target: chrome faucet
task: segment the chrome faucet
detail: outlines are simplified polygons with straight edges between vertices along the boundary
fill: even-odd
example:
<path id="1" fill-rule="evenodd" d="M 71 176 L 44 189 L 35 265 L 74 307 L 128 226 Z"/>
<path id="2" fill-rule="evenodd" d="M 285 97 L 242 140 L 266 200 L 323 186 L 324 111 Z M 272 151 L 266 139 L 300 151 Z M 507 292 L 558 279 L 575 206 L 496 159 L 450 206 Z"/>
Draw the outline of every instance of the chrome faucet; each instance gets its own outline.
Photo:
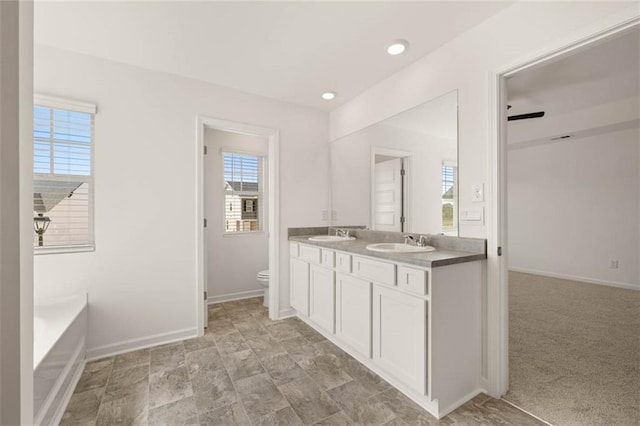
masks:
<path id="1" fill-rule="evenodd" d="M 405 244 L 409 244 L 409 241 L 412 241 L 416 246 L 423 247 L 427 246 L 427 238 L 423 235 L 416 236 L 408 234 L 404 236 L 404 240 Z"/>
<path id="2" fill-rule="evenodd" d="M 350 232 L 349 230 L 341 229 L 336 229 L 336 236 L 340 236 L 349 238 L 350 236 Z"/>

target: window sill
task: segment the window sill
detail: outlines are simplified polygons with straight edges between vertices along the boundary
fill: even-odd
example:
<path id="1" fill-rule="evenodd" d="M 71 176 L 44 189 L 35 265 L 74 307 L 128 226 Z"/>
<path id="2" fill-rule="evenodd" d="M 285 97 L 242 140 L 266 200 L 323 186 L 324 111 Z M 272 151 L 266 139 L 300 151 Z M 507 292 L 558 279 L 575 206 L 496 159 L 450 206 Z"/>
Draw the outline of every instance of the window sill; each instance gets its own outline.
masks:
<path id="1" fill-rule="evenodd" d="M 95 252 L 95 244 L 91 244 L 89 245 L 70 246 L 62 247 L 44 247 L 40 248 L 38 247 L 34 247 L 34 255 L 62 254 L 68 253 Z"/>
<path id="2" fill-rule="evenodd" d="M 266 236 L 268 232 L 262 231 L 239 231 L 237 232 L 226 232 L 221 235 L 224 237 L 231 237 L 238 236 L 236 237 L 256 236 Z"/>

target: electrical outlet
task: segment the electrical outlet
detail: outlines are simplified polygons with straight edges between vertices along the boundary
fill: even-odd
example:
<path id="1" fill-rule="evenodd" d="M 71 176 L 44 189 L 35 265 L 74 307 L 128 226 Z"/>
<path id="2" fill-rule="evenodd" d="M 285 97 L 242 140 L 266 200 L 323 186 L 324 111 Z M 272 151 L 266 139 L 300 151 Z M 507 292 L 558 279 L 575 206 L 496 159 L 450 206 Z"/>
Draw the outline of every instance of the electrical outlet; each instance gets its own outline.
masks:
<path id="1" fill-rule="evenodd" d="M 332 210 L 331 216 L 331 220 L 333 221 L 337 221 L 338 219 L 338 214 L 336 210 Z"/>
<path id="2" fill-rule="evenodd" d="M 322 220 L 323 221 L 328 221 L 329 217 L 328 216 L 328 210 L 322 210 L 321 214 Z"/>
<path id="3" fill-rule="evenodd" d="M 613 269 L 618 269 L 619 267 L 619 261 L 617 259 L 614 259 L 610 260 L 610 268 Z"/>
<path id="4" fill-rule="evenodd" d="M 472 184 L 472 202 L 483 202 L 484 200 L 484 191 L 483 184 Z"/>

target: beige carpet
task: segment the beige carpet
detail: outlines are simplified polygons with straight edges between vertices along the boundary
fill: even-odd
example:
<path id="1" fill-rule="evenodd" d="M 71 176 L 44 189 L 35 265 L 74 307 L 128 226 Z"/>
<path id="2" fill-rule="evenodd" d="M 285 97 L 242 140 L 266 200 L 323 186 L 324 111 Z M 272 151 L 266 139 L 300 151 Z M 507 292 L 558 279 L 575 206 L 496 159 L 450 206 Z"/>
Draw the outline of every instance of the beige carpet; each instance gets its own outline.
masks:
<path id="1" fill-rule="evenodd" d="M 640 292 L 520 273 L 509 272 L 510 389 L 505 399 L 555 425 L 640 425 Z"/>

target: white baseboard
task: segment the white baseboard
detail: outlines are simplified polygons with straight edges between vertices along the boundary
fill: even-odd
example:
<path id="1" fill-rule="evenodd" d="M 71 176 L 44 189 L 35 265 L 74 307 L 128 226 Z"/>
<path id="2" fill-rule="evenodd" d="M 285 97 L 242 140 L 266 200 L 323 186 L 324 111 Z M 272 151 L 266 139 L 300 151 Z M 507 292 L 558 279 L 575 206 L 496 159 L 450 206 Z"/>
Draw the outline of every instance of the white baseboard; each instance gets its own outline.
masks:
<path id="1" fill-rule="evenodd" d="M 293 308 L 288 308 L 280 310 L 279 314 L 278 319 L 284 319 L 297 316 L 297 311 Z"/>
<path id="2" fill-rule="evenodd" d="M 264 288 L 259 290 L 253 290 L 223 295 L 214 296 L 208 297 L 207 302 L 209 305 L 221 303 L 231 301 L 244 299 L 262 296 L 264 296 Z"/>
<path id="3" fill-rule="evenodd" d="M 89 349 L 87 351 L 87 361 L 91 361 L 131 351 L 179 341 L 199 336 L 197 328 L 190 328 L 133 339 Z"/>
<path id="4" fill-rule="evenodd" d="M 488 388 L 487 384 L 487 380 L 485 376 L 481 376 L 479 382 L 479 388 L 482 389 L 483 392 L 488 394 L 487 390 L 486 389 Z"/>
<path id="5" fill-rule="evenodd" d="M 450 404 L 446 407 L 439 407 L 439 412 L 440 418 L 444 417 L 475 397 L 481 393 L 486 393 L 485 389 L 478 388 L 456 401 Z"/>
<path id="6" fill-rule="evenodd" d="M 509 266 L 508 271 L 518 272 L 555 278 L 563 279 L 580 282 L 607 286 L 635 290 L 640 290 L 640 284 L 626 283 L 602 280 L 583 277 L 536 270 L 529 269 L 527 268 L 515 267 Z"/>

